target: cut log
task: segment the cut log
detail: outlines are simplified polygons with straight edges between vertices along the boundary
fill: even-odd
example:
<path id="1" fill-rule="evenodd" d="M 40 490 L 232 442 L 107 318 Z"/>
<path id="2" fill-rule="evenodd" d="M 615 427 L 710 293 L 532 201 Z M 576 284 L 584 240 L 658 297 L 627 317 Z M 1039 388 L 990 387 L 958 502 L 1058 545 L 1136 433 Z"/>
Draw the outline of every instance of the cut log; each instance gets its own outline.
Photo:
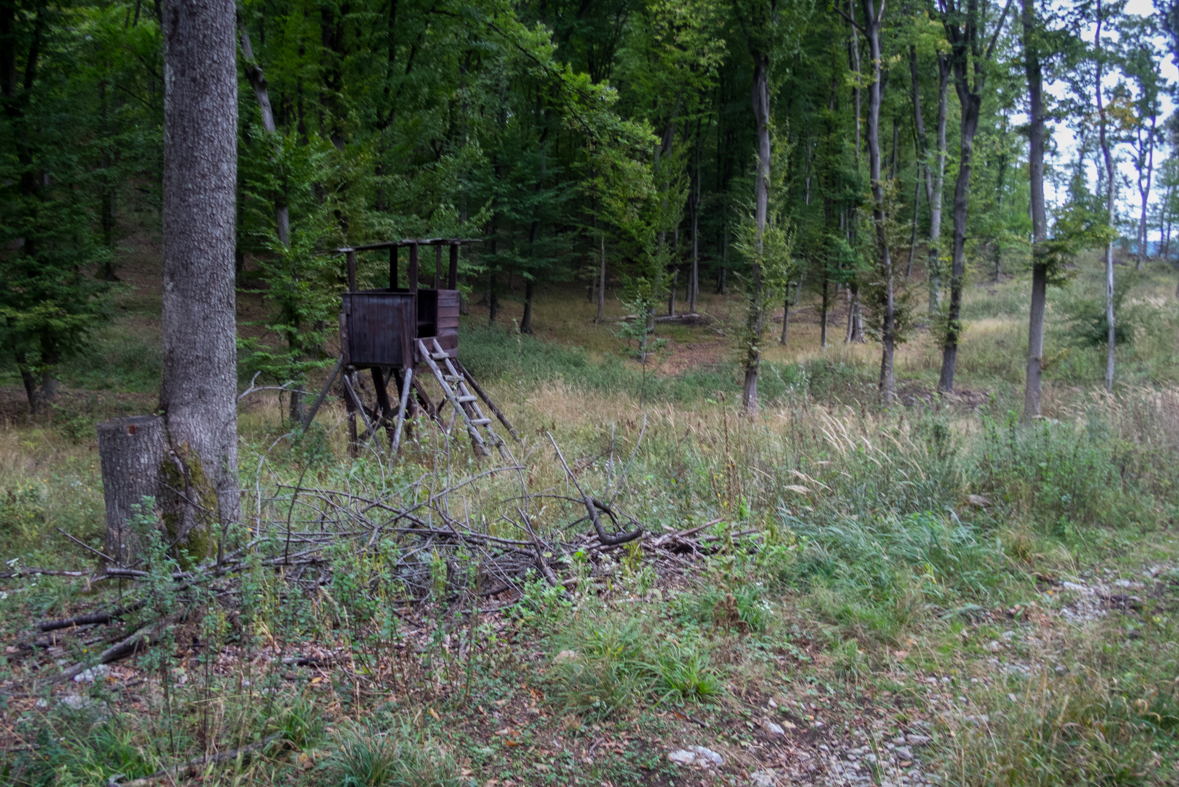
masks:
<path id="1" fill-rule="evenodd" d="M 106 513 L 106 554 L 118 560 L 121 565 L 129 565 L 138 555 L 140 547 L 139 533 L 127 523 L 145 497 L 158 498 L 160 482 L 160 470 L 164 456 L 164 431 L 162 418 L 150 414 L 116 419 L 98 425 L 97 430 Z"/>

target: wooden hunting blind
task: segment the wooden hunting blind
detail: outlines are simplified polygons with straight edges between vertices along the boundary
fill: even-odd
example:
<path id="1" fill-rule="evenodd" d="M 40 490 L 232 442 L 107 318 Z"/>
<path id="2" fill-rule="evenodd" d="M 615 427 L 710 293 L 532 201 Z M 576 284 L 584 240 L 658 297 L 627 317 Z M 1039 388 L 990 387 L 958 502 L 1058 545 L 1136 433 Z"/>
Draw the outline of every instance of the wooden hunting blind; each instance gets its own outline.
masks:
<path id="1" fill-rule="evenodd" d="M 342 294 L 339 323 L 342 355 L 306 420 L 306 430 L 338 374 L 342 374 L 342 393 L 348 414 L 353 454 L 383 426 L 389 434 L 391 451 L 398 451 L 405 422 L 421 412 L 450 432 L 457 418 L 463 421 L 477 453 L 487 455 L 488 440 L 506 455 L 506 447 L 478 405 L 481 399 L 517 440 L 517 432 L 457 358 L 460 297 L 457 287 L 459 246 L 475 240 L 434 238 L 400 240 L 335 249 L 346 258 L 348 290 Z M 389 250 L 389 288 L 358 290 L 356 284 L 357 253 Z M 435 403 L 414 373 L 418 364 L 426 364 L 440 386 L 442 397 Z M 431 288 L 421 288 L 422 273 L 419 256 L 422 246 L 436 250 Z M 376 402 L 366 402 L 361 381 L 356 374 L 360 370 L 370 370 Z M 399 287 L 399 250 L 408 248 L 407 287 Z M 391 380 L 400 394 L 395 408 L 387 392 Z M 447 403 L 453 407 L 447 423 L 441 412 Z M 443 249 L 449 250 L 445 278 L 443 268 Z M 365 431 L 358 434 L 358 416 L 363 419 Z"/>

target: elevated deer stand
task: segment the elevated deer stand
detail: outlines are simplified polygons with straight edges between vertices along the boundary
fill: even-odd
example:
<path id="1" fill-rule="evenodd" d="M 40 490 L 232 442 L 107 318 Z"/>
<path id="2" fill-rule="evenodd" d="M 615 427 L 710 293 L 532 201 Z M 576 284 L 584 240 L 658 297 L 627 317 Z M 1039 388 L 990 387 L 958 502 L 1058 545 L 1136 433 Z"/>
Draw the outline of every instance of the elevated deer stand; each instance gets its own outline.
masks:
<path id="1" fill-rule="evenodd" d="M 457 239 L 421 239 L 392 241 L 337 249 L 347 260 L 348 291 L 343 294 L 340 318 L 341 357 L 306 419 L 304 430 L 309 426 L 337 375 L 341 375 L 344 401 L 348 415 L 351 454 L 357 456 L 362 445 L 384 428 L 389 438 L 391 453 L 399 451 L 403 433 L 410 429 L 406 422 L 422 411 L 449 434 L 457 418 L 461 418 L 477 455 L 489 456 L 488 441 L 507 458 L 507 447 L 479 406 L 480 399 L 518 441 L 518 433 L 458 359 L 459 293 L 456 289 L 458 254 L 461 243 L 476 242 Z M 356 289 L 356 252 L 389 249 L 389 288 L 360 291 Z M 436 249 L 436 264 L 432 290 L 419 288 L 419 249 L 424 246 Z M 418 364 L 425 364 L 436 380 L 443 395 L 438 402 L 433 402 L 415 372 Z M 408 288 L 398 288 L 398 252 L 401 247 L 409 247 Z M 376 400 L 367 402 L 357 373 L 365 368 L 370 371 Z M 442 248 L 449 247 L 448 288 L 442 289 Z M 399 396 L 395 408 L 387 390 L 391 380 Z M 452 407 L 449 419 L 444 419 L 442 410 L 448 403 Z M 363 432 L 359 431 L 358 415 L 363 422 Z"/>

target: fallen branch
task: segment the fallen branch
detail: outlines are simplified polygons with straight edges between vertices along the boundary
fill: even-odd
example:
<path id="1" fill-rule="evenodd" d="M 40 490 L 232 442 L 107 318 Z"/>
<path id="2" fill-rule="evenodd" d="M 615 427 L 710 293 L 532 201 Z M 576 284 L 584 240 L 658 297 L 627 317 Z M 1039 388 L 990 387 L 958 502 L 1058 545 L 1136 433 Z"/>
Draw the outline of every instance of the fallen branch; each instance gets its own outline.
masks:
<path id="1" fill-rule="evenodd" d="M 171 619 L 164 619 L 151 626 L 142 628 L 102 652 L 94 662 L 86 661 L 80 662 L 66 669 L 53 679 L 52 683 L 60 683 L 69 681 L 78 675 L 95 666 L 111 663 L 134 654 L 139 648 L 140 644 L 147 644 L 158 637 L 161 632 L 171 623 Z"/>
<path id="2" fill-rule="evenodd" d="M 282 733 L 275 733 L 259 742 L 235 749 L 210 755 L 205 755 L 191 759 L 179 765 L 163 769 L 149 776 L 126 782 L 118 782 L 113 778 L 108 782 L 107 787 L 144 787 L 159 779 L 166 777 L 173 781 L 188 775 L 195 775 L 196 770 L 206 765 L 221 763 L 236 759 L 240 756 L 264 749 L 282 737 Z"/>
<path id="3" fill-rule="evenodd" d="M 573 482 L 581 496 L 589 517 L 595 529 L 600 543 L 610 546 L 625 543 L 640 537 L 643 531 L 641 527 L 632 532 L 613 536 L 607 534 L 601 523 L 595 499 L 585 493 L 576 477 L 570 469 L 560 449 L 551 433 L 546 432 L 556 451 L 558 457 L 567 475 Z"/>

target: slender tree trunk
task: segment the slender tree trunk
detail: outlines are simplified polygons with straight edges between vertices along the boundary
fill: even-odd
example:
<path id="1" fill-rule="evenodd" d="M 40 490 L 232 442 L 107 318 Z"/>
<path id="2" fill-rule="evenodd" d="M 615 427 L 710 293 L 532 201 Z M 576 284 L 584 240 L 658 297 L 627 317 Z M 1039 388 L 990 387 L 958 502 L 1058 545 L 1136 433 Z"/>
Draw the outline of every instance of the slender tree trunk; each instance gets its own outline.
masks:
<path id="1" fill-rule="evenodd" d="M 670 284 L 668 295 L 668 317 L 674 317 L 677 297 L 678 283 L 678 279 L 680 270 L 679 261 L 679 227 L 677 226 L 674 231 L 673 236 L 673 258 L 674 262 L 671 269 Z"/>
<path id="2" fill-rule="evenodd" d="M 1156 132 L 1156 118 L 1152 116 L 1149 131 L 1149 135 L 1146 143 L 1148 152 L 1144 171 L 1139 171 L 1138 176 L 1141 207 L 1139 226 L 1139 238 L 1136 270 L 1141 271 L 1144 259 L 1147 254 L 1147 217 L 1148 205 L 1152 184 L 1154 143 Z"/>
<path id="3" fill-rule="evenodd" d="M 980 25 L 986 24 L 977 4 L 972 3 L 967 6 L 965 15 L 948 11 L 941 13 L 943 26 L 950 44 L 949 61 L 961 109 L 959 169 L 955 189 L 953 212 L 953 241 L 950 303 L 943 352 L 943 360 L 938 387 L 940 393 L 953 393 L 958 342 L 961 330 L 961 310 L 965 273 L 965 245 L 970 181 L 973 162 L 973 144 L 978 125 L 986 74 L 986 64 L 991 58 L 1005 22 L 1010 3 L 1003 10 L 984 53 L 984 37 Z"/>
<path id="4" fill-rule="evenodd" d="M 874 0 L 862 0 L 864 15 L 864 31 L 868 44 L 872 66 L 872 79 L 869 89 L 869 105 L 867 131 L 870 182 L 873 199 L 873 217 L 876 233 L 876 251 L 880 268 L 885 284 L 881 337 L 882 343 L 882 356 L 879 386 L 882 404 L 890 406 L 895 396 L 894 356 L 896 339 L 895 330 L 895 298 L 891 255 L 887 235 L 879 129 L 880 113 L 883 96 L 882 74 L 881 21 L 884 9 L 882 4 L 878 14 Z M 894 132 L 894 151 L 897 140 Z"/>
<path id="5" fill-rule="evenodd" d="M 935 164 L 935 173 L 929 186 L 933 194 L 927 194 L 927 202 L 930 207 L 929 251 L 928 257 L 932 272 L 929 277 L 931 311 L 940 310 L 942 299 L 942 274 L 940 237 L 942 222 L 947 146 L 948 87 L 950 72 L 948 57 L 940 54 L 938 58 L 939 72 L 939 92 L 936 137 Z"/>
<path id="6" fill-rule="evenodd" d="M 825 350 L 828 345 L 827 339 L 828 327 L 829 295 L 829 282 L 824 273 L 821 289 L 820 341 L 821 349 Z"/>
<path id="7" fill-rule="evenodd" d="M 1042 246 L 1046 239 L 1047 228 L 1044 186 L 1044 125 L 1043 86 L 1041 62 L 1036 35 L 1035 0 L 1022 0 L 1022 11 L 1024 62 L 1029 91 L 1029 167 L 1031 214 L 1033 234 L 1033 268 L 1024 410 L 1023 417 L 1026 422 L 1041 416 L 1041 404 L 1044 325 L 1048 269 Z"/>
<path id="8" fill-rule="evenodd" d="M 237 385 L 234 258 L 237 121 L 237 81 L 234 39 L 235 14 L 233 0 L 165 0 L 163 23 L 165 83 L 163 215 L 164 260 L 163 303 L 163 380 L 161 392 L 168 446 L 163 481 L 175 497 L 164 513 L 173 538 L 185 538 L 191 558 L 201 559 L 214 552 L 214 520 L 223 526 L 239 520 L 236 400 Z"/>
<path id="9" fill-rule="evenodd" d="M 790 286 L 787 284 L 784 300 L 784 308 L 783 323 L 780 340 L 780 345 L 786 345 L 787 341 L 788 326 L 789 322 L 790 298 Z"/>
<path id="10" fill-rule="evenodd" d="M 949 60 L 945 54 L 939 53 L 937 57 L 939 80 L 938 102 L 935 135 L 935 147 L 932 160 L 921 107 L 916 46 L 910 46 L 910 65 L 915 122 L 924 168 L 926 197 L 930 212 L 927 251 L 927 282 L 929 290 L 929 310 L 931 314 L 941 309 L 940 238 L 947 144 L 946 137 L 948 85 L 950 74 Z"/>
<path id="11" fill-rule="evenodd" d="M 717 293 L 723 295 L 727 295 L 727 260 L 729 245 L 729 227 L 726 219 L 722 233 L 722 261 L 718 276 L 717 289 Z"/>
<path id="12" fill-rule="evenodd" d="M 671 154 L 673 150 L 679 104 L 678 96 L 670 120 L 662 138 L 661 143 L 656 149 L 655 156 L 655 167 L 658 171 L 662 159 Z M 657 299 L 663 284 L 663 277 L 667 274 L 662 265 L 658 264 L 653 272 L 656 280 L 652 283 L 652 296 L 648 304 L 647 313 L 647 333 L 653 333 L 655 329 L 655 312 Z M 662 251 L 666 250 L 667 238 L 667 232 L 665 227 L 661 227 L 658 236 L 658 249 L 660 253 L 660 260 L 662 264 Z M 668 211 L 668 201 L 667 190 L 669 186 L 668 179 L 664 177 L 663 185 L 664 192 L 662 198 L 662 212 L 665 217 Z"/>
<path id="13" fill-rule="evenodd" d="M 604 319 L 605 294 L 607 271 L 606 256 L 605 235 L 603 232 L 600 236 L 600 260 L 597 293 L 597 314 L 595 320 L 596 323 L 602 323 Z"/>
<path id="14" fill-rule="evenodd" d="M 855 80 L 853 88 L 854 112 L 854 121 L 855 157 L 857 164 L 860 160 L 861 144 L 861 61 L 859 49 L 859 41 L 855 24 L 850 24 L 851 32 L 851 66 Z M 854 19 L 855 15 L 854 0 L 849 0 L 847 9 L 849 18 Z"/>
<path id="15" fill-rule="evenodd" d="M 962 104 L 962 119 L 960 137 L 959 171 L 956 181 L 953 211 L 953 239 L 950 302 L 943 352 L 943 360 L 938 387 L 939 392 L 952 393 L 954 389 L 954 380 L 959 339 L 961 330 L 961 310 L 965 271 L 965 245 L 969 196 L 969 186 L 973 161 L 973 141 L 977 128 L 982 97 L 964 86 L 959 88 L 959 97 Z"/>
<path id="16" fill-rule="evenodd" d="M 701 152 L 700 121 L 698 120 L 697 127 L 695 153 L 695 175 L 693 185 L 691 224 L 692 245 L 691 258 L 691 268 L 689 277 L 687 297 L 689 313 L 693 314 L 697 313 L 697 301 L 699 289 L 699 213 L 701 198 Z"/>
<path id="17" fill-rule="evenodd" d="M 0 93 L 3 97 L 2 106 L 11 126 L 12 151 L 5 149 L 7 155 L 14 154 L 19 171 L 20 194 L 27 210 L 36 211 L 41 200 L 42 170 L 35 155 L 32 141 L 34 133 L 25 109 L 32 103 L 29 93 L 37 81 L 40 47 L 46 26 L 46 7 L 38 3 L 32 22 L 32 37 L 22 78 L 18 81 L 15 45 L 11 45 L 16 23 L 17 2 L 0 2 Z M 19 346 L 14 348 L 14 355 L 26 392 L 31 414 L 43 413 L 47 379 L 55 379 L 56 371 L 42 353 L 40 361 L 41 373 L 37 372 L 29 361 L 25 348 Z M 36 237 L 26 236 L 18 253 L 35 259 L 40 249 Z M 50 337 L 42 335 L 42 345 Z"/>
<path id="18" fill-rule="evenodd" d="M 906 268 L 905 277 L 906 283 L 911 279 L 918 225 L 920 196 L 922 176 L 922 166 L 919 161 L 917 176 L 915 180 L 915 186 L 911 232 L 910 246 Z"/>
<path id="19" fill-rule="evenodd" d="M 768 215 L 768 196 L 771 154 L 769 83 L 769 54 L 757 52 L 754 57 L 754 72 L 752 96 L 753 111 L 757 126 L 757 167 L 755 187 L 755 204 L 756 242 L 758 251 L 762 252 Z M 747 334 L 744 363 L 743 407 L 751 415 L 758 412 L 757 386 L 760 362 L 760 343 L 764 325 L 764 293 L 763 272 L 756 260 L 752 266 L 748 296 L 749 306 L 746 330 Z"/>
<path id="20" fill-rule="evenodd" d="M 529 335 L 533 334 L 532 323 L 534 288 L 535 283 L 532 278 L 527 278 L 525 286 L 525 298 L 524 309 L 521 321 L 520 328 L 520 333 Z"/>
<path id="21" fill-rule="evenodd" d="M 237 23 L 244 64 L 244 72 L 253 90 L 260 114 L 264 133 L 277 154 L 280 145 L 266 78 L 253 53 L 248 27 L 239 10 Z M 281 187 L 273 192 L 274 212 L 277 239 L 284 248 L 289 242 L 289 207 L 283 179 L 279 172 Z M 292 423 L 301 423 L 304 419 L 303 394 L 301 388 L 305 380 L 298 378 L 290 393 L 288 414 Z M 303 358 L 299 352 L 299 327 L 296 323 L 290 333 L 289 346 L 297 362 Z M 235 261 L 235 273 L 240 273 L 241 262 Z"/>
<path id="22" fill-rule="evenodd" d="M 1097 54 L 1097 61 L 1095 91 L 1099 122 L 1099 142 L 1105 170 L 1106 205 L 1110 227 L 1114 226 L 1116 218 L 1115 201 L 1115 172 L 1107 132 L 1107 115 L 1103 100 L 1103 88 L 1102 84 L 1104 59 L 1102 48 L 1102 0 L 1096 0 L 1096 28 L 1095 39 Z M 1106 391 L 1113 391 L 1115 369 L 1116 347 L 1115 306 L 1114 302 L 1115 278 L 1113 252 L 1114 245 L 1112 238 L 1106 247 L 1105 256 L 1106 309 L 1107 329 L 1107 354 L 1105 380 Z"/>

